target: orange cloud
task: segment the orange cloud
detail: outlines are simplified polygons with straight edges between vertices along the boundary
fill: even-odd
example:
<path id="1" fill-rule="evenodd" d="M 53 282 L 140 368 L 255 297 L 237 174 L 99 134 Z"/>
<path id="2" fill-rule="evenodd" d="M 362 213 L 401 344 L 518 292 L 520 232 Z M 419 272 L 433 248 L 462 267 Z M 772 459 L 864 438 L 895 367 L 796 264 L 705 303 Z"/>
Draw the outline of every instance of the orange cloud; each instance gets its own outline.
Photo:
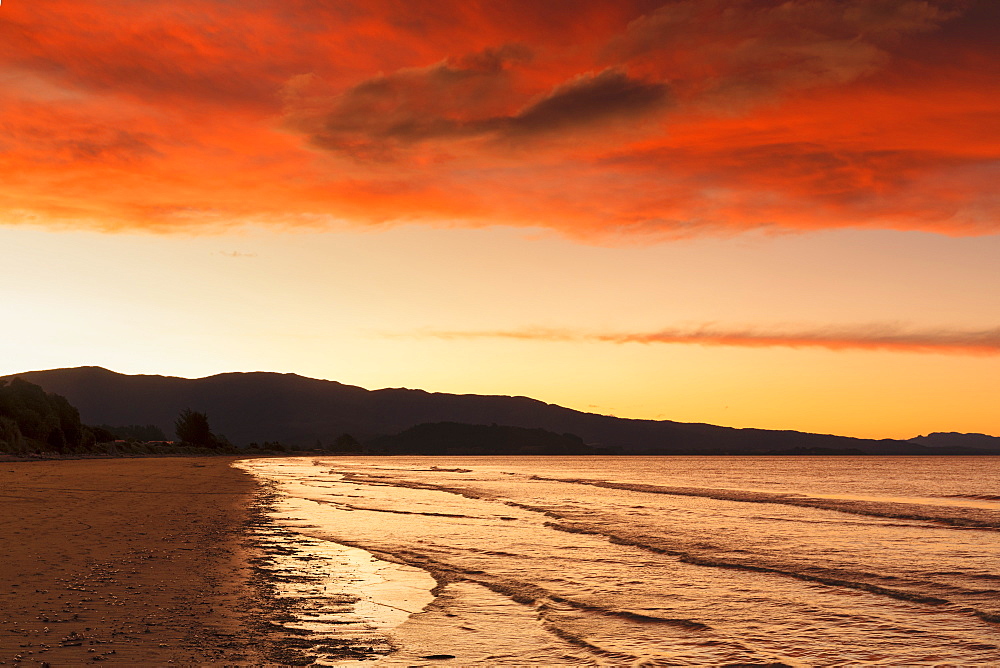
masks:
<path id="1" fill-rule="evenodd" d="M 908 331 L 895 327 L 885 326 L 877 327 L 837 328 L 791 331 L 762 331 L 758 329 L 726 329 L 708 326 L 693 328 L 674 328 L 646 333 L 590 333 L 553 329 L 534 329 L 503 331 L 443 331 L 425 332 L 425 336 L 448 339 L 500 338 L 530 341 L 666 344 L 687 344 L 742 347 L 784 347 L 795 348 L 818 347 L 833 350 L 846 350 L 850 349 L 953 354 L 1000 355 L 1000 328 L 972 331 L 936 330 Z"/>
<path id="2" fill-rule="evenodd" d="M 310 225 L 410 222 L 547 226 L 576 237 L 596 239 L 723 233 L 759 228 L 795 230 L 853 226 L 927 230 L 956 235 L 995 233 L 1000 227 L 1000 199 L 996 194 L 1000 153 L 1000 49 L 990 27 L 1000 23 L 1000 6 L 990 0 L 681 0 L 565 3 L 454 1 L 399 3 L 388 0 L 266 3 L 207 0 L 78 2 L 37 0 L 5 5 L 0 12 L 0 78 L 0 201 L 6 221 L 106 229 L 207 230 L 239 224 Z"/>

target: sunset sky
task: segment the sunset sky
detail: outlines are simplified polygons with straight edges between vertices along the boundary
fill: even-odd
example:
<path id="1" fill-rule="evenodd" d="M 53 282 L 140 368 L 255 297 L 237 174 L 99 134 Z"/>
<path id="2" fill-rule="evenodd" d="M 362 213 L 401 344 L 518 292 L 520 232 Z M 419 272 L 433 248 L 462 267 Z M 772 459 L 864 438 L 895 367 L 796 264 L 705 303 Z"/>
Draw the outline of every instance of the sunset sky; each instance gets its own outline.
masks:
<path id="1" fill-rule="evenodd" d="M 408 387 L 444 392 L 524 395 L 582 410 L 631 417 L 903 439 L 935 430 L 1000 434 L 1000 2 L 993 0 L 240 0 L 4 0 L 0 9 L 0 317 L 0 373 L 94 364 L 122 372 L 198 377 L 226 371 L 277 370 L 373 388 Z"/>

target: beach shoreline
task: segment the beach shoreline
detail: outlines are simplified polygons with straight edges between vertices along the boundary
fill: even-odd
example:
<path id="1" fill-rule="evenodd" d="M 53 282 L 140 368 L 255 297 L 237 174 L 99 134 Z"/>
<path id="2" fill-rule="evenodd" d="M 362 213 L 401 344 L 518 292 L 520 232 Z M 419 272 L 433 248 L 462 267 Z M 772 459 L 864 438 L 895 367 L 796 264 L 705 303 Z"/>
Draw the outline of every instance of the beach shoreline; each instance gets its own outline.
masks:
<path id="1" fill-rule="evenodd" d="M 103 662 L 136 664 L 263 663 L 275 661 L 275 642 L 263 629 L 274 610 L 252 561 L 258 552 L 249 537 L 249 528 L 262 517 L 260 486 L 249 474 L 230 466 L 238 457 L 160 457 L 152 458 L 59 460 L 0 462 L 0 538 L 0 665 L 76 665 Z"/>

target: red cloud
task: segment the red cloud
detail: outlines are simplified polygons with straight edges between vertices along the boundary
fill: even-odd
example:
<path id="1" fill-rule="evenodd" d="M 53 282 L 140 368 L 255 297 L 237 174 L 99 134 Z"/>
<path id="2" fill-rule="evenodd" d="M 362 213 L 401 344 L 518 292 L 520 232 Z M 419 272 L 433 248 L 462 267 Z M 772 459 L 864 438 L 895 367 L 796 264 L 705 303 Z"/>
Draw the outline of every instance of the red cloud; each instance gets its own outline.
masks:
<path id="1" fill-rule="evenodd" d="M 1000 48 L 989 27 L 1000 23 L 1000 6 L 990 0 L 698 0 L 550 3 L 348 1 L 266 3 L 207 0 L 77 2 L 38 0 L 4 6 L 1 16 L 0 107 L 0 200 L 9 220 L 105 228 L 208 229 L 247 222 L 322 225 L 327 221 L 542 225 L 579 237 L 678 235 L 759 228 L 796 229 L 855 226 L 929 230 L 950 234 L 990 234 L 1000 229 L 1000 201 L 995 193 L 1000 152 Z"/>
<path id="2" fill-rule="evenodd" d="M 564 342 L 571 341 L 614 343 L 673 344 L 688 344 L 742 347 L 782 347 L 799 348 L 816 347 L 834 350 L 857 349 L 934 353 L 986 355 L 1000 355 L 1000 328 L 972 331 L 937 330 L 909 331 L 895 327 L 830 328 L 826 329 L 791 331 L 762 331 L 758 329 L 726 329 L 706 326 L 697 328 L 676 328 L 644 333 L 590 333 L 561 330 L 539 329 L 505 331 L 429 332 L 424 335 L 447 339 L 474 338 L 501 338 L 522 340 Z"/>

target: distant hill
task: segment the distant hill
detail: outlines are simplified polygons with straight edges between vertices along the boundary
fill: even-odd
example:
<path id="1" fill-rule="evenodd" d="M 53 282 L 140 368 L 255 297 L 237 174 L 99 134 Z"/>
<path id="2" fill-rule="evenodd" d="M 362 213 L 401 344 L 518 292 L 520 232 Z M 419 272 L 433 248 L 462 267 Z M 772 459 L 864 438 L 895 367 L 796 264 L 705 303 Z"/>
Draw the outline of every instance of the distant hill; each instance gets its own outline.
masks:
<path id="1" fill-rule="evenodd" d="M 909 441 L 931 447 L 954 447 L 973 448 L 1000 451 L 1000 437 L 991 436 L 977 433 L 936 432 L 923 436 L 915 437 Z"/>
<path id="2" fill-rule="evenodd" d="M 270 372 L 228 373 L 196 379 L 148 375 L 124 375 L 98 367 L 80 367 L 13 374 L 67 398 L 78 409 L 84 422 L 91 424 L 128 425 L 155 425 L 171 436 L 176 417 L 185 407 L 207 413 L 213 430 L 239 445 L 268 441 L 310 447 L 318 441 L 327 446 L 345 432 L 362 441 L 402 432 L 419 424 L 447 422 L 543 429 L 560 434 L 575 434 L 590 445 L 611 451 L 658 454 L 755 454 L 805 452 L 831 454 L 854 451 L 872 454 L 1000 454 L 1000 446 L 951 440 L 947 443 L 864 439 L 788 431 L 728 428 L 705 424 L 625 419 L 582 412 L 524 397 L 444 394 L 411 389 L 371 390 L 330 381 Z"/>

